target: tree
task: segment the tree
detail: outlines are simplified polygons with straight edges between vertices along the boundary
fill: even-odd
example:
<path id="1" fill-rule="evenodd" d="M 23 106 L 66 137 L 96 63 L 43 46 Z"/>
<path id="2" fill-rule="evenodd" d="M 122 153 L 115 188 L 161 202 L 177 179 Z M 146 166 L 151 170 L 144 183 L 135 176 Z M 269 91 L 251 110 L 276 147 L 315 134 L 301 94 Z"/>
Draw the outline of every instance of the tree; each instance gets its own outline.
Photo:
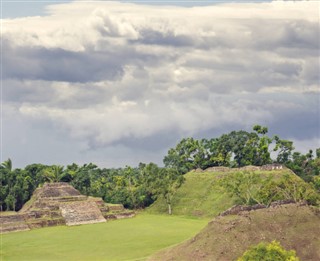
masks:
<path id="1" fill-rule="evenodd" d="M 167 168 L 159 168 L 155 163 L 151 163 L 146 165 L 144 169 L 145 183 L 144 185 L 146 186 L 153 196 L 155 198 L 164 197 L 168 208 L 168 214 L 171 215 L 172 213 L 172 200 L 175 193 L 177 189 L 181 186 L 185 179 L 181 173 L 177 169 Z"/>
<path id="2" fill-rule="evenodd" d="M 77 170 L 77 172 L 72 182 L 71 182 L 73 186 L 79 190 L 80 190 L 80 192 L 86 195 L 89 195 L 91 191 L 91 184 L 93 177 L 97 176 L 99 171 L 99 170 L 95 164 L 91 163 L 87 164 L 85 164 Z"/>
<path id="3" fill-rule="evenodd" d="M 194 139 L 195 138 L 187 138 L 182 140 L 173 148 L 169 149 L 168 153 L 165 157 L 163 161 L 165 165 L 165 167 L 169 168 L 173 168 L 183 174 L 193 169 L 198 168 L 202 168 L 205 166 L 207 157 L 206 151 L 204 147 L 202 142 Z"/>
<path id="4" fill-rule="evenodd" d="M 162 168 L 161 170 L 160 168 L 159 176 L 157 181 L 155 184 L 157 187 L 157 194 L 158 194 L 162 195 L 165 199 L 168 207 L 168 214 L 171 215 L 172 213 L 172 200 L 175 193 L 177 189 L 181 186 L 184 181 L 184 177 L 175 170 L 173 169 L 168 169 Z"/>
<path id="5" fill-rule="evenodd" d="M 279 151 L 276 160 L 276 162 L 281 164 L 285 164 L 289 162 L 291 160 L 292 156 L 292 152 L 294 149 L 293 142 L 288 140 L 282 140 L 277 136 L 275 136 L 274 139 L 276 143 L 274 150 L 275 151 Z"/>
<path id="6" fill-rule="evenodd" d="M 219 180 L 219 183 L 225 191 L 231 195 L 231 196 L 236 198 L 238 204 L 252 205 L 255 204 L 264 204 L 263 200 L 259 196 L 259 192 L 263 187 L 263 181 L 260 175 L 252 172 L 237 172 L 225 176 Z"/>
<path id="7" fill-rule="evenodd" d="M 51 183 L 55 182 L 59 182 L 61 179 L 63 172 L 63 168 L 65 167 L 58 165 L 53 165 L 53 166 L 45 168 L 43 171 L 43 175 L 46 181 L 49 181 Z"/>
<path id="8" fill-rule="evenodd" d="M 219 185 L 221 186 L 222 190 L 228 193 L 235 198 L 237 204 L 251 205 L 256 204 L 263 204 L 269 206 L 273 201 L 280 200 L 292 200 L 296 202 L 305 200 L 311 205 L 319 205 L 320 201 L 320 196 L 313 187 L 312 185 L 305 182 L 297 176 L 286 174 L 276 179 L 270 174 L 266 177 L 254 172 L 235 172 L 222 177 L 219 181 Z"/>
<path id="9" fill-rule="evenodd" d="M 295 152 L 292 154 L 292 158 L 288 161 L 287 161 L 285 165 L 293 171 L 299 176 L 307 182 L 313 182 L 313 178 L 314 176 L 318 176 L 320 173 L 320 158 L 318 157 L 319 153 L 319 149 L 317 149 L 316 152 L 316 157 L 313 156 L 313 151 L 309 149 L 309 152 L 304 155 L 299 152 Z"/>
<path id="10" fill-rule="evenodd" d="M 4 161 L 1 165 L 2 167 L 6 169 L 10 172 L 12 171 L 12 162 L 10 158 L 7 159 L 9 160 Z"/>
<path id="11" fill-rule="evenodd" d="M 193 169 L 199 168 L 203 169 L 214 166 L 241 167 L 251 165 L 261 166 L 272 162 L 269 149 L 270 145 L 274 140 L 267 136 L 268 128 L 256 124 L 253 128 L 254 132 L 241 131 L 233 131 L 227 134 L 224 134 L 217 138 L 197 140 L 193 138 L 186 138 L 181 140 L 175 147 L 170 149 L 164 159 L 164 163 L 167 168 L 172 168 L 177 169 L 180 173 L 184 174 Z"/>
<path id="12" fill-rule="evenodd" d="M 259 166 L 260 166 L 268 164 L 272 162 L 270 154 L 269 149 L 270 144 L 273 142 L 273 139 L 269 138 L 266 134 L 268 133 L 268 129 L 269 128 L 258 125 L 254 125 L 253 129 L 257 134 L 259 136 L 257 140 L 257 145 L 258 143 L 257 150 L 257 154 L 255 157 L 254 165 Z"/>
<path id="13" fill-rule="evenodd" d="M 75 177 L 80 168 L 79 167 L 77 164 L 74 163 L 70 165 L 67 165 L 66 169 L 63 172 L 60 177 L 60 180 L 64 182 L 71 182 Z"/>

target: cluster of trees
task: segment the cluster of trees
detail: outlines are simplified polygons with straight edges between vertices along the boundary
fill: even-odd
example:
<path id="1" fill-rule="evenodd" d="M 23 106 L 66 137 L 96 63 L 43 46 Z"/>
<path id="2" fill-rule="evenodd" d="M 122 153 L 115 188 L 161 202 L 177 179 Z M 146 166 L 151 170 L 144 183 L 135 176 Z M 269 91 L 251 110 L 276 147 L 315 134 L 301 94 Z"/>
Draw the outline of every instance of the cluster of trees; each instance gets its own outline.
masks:
<path id="1" fill-rule="evenodd" d="M 177 169 L 184 174 L 192 169 L 199 168 L 203 169 L 214 166 L 241 167 L 249 165 L 262 166 L 273 162 L 271 155 L 272 151 L 277 152 L 276 162 L 284 164 L 289 160 L 294 149 L 293 142 L 286 140 L 281 140 L 278 136 L 270 137 L 267 136 L 268 128 L 259 125 L 255 125 L 252 132 L 242 131 L 233 131 L 227 134 L 224 134 L 217 138 L 197 140 L 193 138 L 182 139 L 175 148 L 170 149 L 164 159 L 164 163 L 166 167 L 172 167 Z"/>
<path id="2" fill-rule="evenodd" d="M 85 195 L 89 195 L 103 198 L 106 202 L 113 203 L 122 203 L 125 207 L 132 208 L 143 208 L 151 204 L 159 196 L 165 197 L 170 213 L 171 205 L 171 199 L 174 192 L 182 183 L 185 178 L 175 170 L 168 168 L 159 168 L 155 163 L 145 164 L 141 164 L 136 168 L 129 167 L 114 169 L 99 168 L 95 165 L 91 163 L 80 166 L 74 163 L 65 167 L 56 165 L 50 166 L 39 164 L 28 165 L 23 169 L 13 169 L 11 160 L 9 159 L 0 165 L 0 180 L 1 184 L 0 193 L 0 205 L 2 210 L 19 210 L 27 200 L 29 200 L 33 192 L 37 187 L 45 182 L 68 182 Z"/>
<path id="3" fill-rule="evenodd" d="M 250 165 L 260 166 L 274 162 L 286 165 L 307 182 L 312 182 L 314 187 L 320 191 L 320 149 L 316 149 L 316 157 L 311 150 L 305 155 L 294 151 L 293 142 L 281 139 L 277 136 L 271 137 L 267 136 L 268 128 L 256 124 L 252 132 L 242 131 L 233 131 L 217 138 L 197 140 L 193 138 L 182 139 L 174 148 L 169 149 L 168 153 L 163 160 L 165 167 L 158 167 L 155 163 L 145 164 L 141 163 L 135 168 L 129 167 L 114 169 L 99 168 L 91 163 L 80 166 L 74 163 L 65 167 L 56 165 L 50 166 L 39 164 L 31 164 L 22 169 L 13 169 L 11 160 L 9 159 L 0 165 L 0 209 L 5 210 L 19 210 L 30 197 L 35 189 L 45 182 L 56 182 L 61 181 L 68 182 L 84 194 L 103 198 L 106 202 L 115 203 L 120 203 L 129 208 L 143 208 L 150 205 L 159 196 L 165 197 L 169 213 L 171 212 L 171 202 L 173 193 L 184 181 L 183 174 L 193 169 L 199 168 L 204 169 L 215 166 L 240 167 Z M 276 159 L 270 158 L 273 153 Z"/>
<path id="4" fill-rule="evenodd" d="M 242 131 L 233 131 L 227 134 L 224 134 L 217 138 L 199 140 L 192 138 L 186 138 L 181 140 L 175 147 L 170 149 L 164 159 L 165 166 L 176 169 L 182 173 L 186 173 L 193 169 L 199 168 L 204 169 L 215 166 L 240 167 L 251 165 L 260 166 L 272 163 L 277 163 L 282 164 L 293 170 L 294 172 L 308 182 L 312 182 L 314 177 L 319 175 L 320 171 L 320 148 L 316 150 L 316 154 L 314 157 L 312 149 L 305 155 L 294 151 L 293 141 L 280 139 L 280 137 L 276 135 L 272 137 L 267 136 L 268 128 L 259 125 L 255 125 L 252 132 Z"/>

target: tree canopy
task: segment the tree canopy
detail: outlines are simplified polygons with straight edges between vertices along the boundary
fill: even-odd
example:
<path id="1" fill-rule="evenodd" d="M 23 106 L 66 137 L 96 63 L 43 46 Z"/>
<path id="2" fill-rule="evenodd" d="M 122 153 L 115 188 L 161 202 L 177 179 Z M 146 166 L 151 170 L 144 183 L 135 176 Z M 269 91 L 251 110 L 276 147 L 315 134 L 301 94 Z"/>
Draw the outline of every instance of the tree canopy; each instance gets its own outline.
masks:
<path id="1" fill-rule="evenodd" d="M 174 148 L 170 148 L 163 160 L 165 167 L 160 167 L 153 163 L 146 164 L 140 163 L 138 167 L 112 168 L 100 168 L 92 162 L 81 166 L 75 163 L 65 166 L 55 165 L 31 164 L 22 169 L 14 169 L 11 158 L 5 161 L 0 165 L 0 205 L 2 210 L 19 210 L 27 200 L 29 200 L 34 190 L 45 182 L 56 182 L 61 181 L 68 182 L 82 193 L 103 198 L 106 202 L 115 203 L 122 203 L 125 207 L 134 208 L 143 208 L 149 206 L 159 197 L 164 197 L 168 205 L 168 212 L 172 212 L 170 204 L 175 191 L 184 181 L 183 174 L 193 169 L 199 168 L 204 169 L 215 166 L 240 167 L 251 165 L 259 166 L 274 162 L 283 164 L 292 170 L 317 190 L 320 191 L 320 147 L 315 153 L 311 150 L 305 154 L 295 151 L 292 141 L 282 139 L 276 135 L 272 137 L 267 136 L 268 128 L 256 124 L 251 132 L 239 130 L 208 139 L 183 138 Z M 249 186 L 251 178 L 256 178 L 249 175 L 240 176 L 239 186 L 234 188 L 229 183 L 224 183 L 232 193 L 236 193 L 236 189 L 246 189 L 247 196 L 242 199 L 245 203 L 252 202 L 259 202 L 260 196 L 253 193 L 261 190 Z M 291 184 L 284 180 L 282 185 L 284 186 L 283 193 L 290 193 Z M 272 195 L 279 195 L 279 190 Z M 273 160 L 271 154 L 275 155 Z M 233 182 L 239 180 L 235 178 Z"/>

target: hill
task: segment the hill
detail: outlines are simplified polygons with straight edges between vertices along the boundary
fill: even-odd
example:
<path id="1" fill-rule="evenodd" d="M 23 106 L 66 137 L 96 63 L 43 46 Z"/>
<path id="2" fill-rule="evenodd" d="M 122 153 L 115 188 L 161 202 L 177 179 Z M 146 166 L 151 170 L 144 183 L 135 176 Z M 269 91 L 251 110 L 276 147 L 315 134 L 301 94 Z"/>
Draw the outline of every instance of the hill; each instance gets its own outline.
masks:
<path id="1" fill-rule="evenodd" d="M 232 196 L 219 186 L 219 181 L 224 177 L 234 174 L 240 171 L 248 171 L 251 173 L 264 179 L 269 178 L 273 180 L 277 180 L 286 175 L 290 180 L 294 180 L 305 183 L 290 170 L 286 168 L 278 168 L 256 167 L 252 166 L 250 167 L 232 169 L 223 167 L 211 168 L 204 171 L 198 170 L 185 174 L 185 181 L 181 187 L 175 193 L 172 200 L 172 206 L 173 214 L 178 215 L 198 217 L 207 217 L 205 218 L 216 216 L 230 207 L 237 204 L 236 198 Z M 146 210 L 148 213 L 159 214 L 167 213 L 167 206 L 165 200 L 162 198 L 158 198 L 156 202 Z M 258 180 L 254 180 L 252 182 L 259 182 Z"/>
<path id="2" fill-rule="evenodd" d="M 308 261 L 316 261 L 320 260 L 320 213 L 319 209 L 295 204 L 289 204 L 258 210 L 241 212 L 237 215 L 219 216 L 214 219 L 197 235 L 193 238 L 175 247 L 161 251 L 148 260 L 153 261 L 159 260 L 164 261 L 168 260 L 172 261 L 176 260 L 195 261 L 209 260 L 222 261 L 228 261 L 235 260 L 243 254 L 251 245 L 255 245 L 262 241 L 269 242 L 275 240 L 279 241 L 284 248 L 288 249 L 294 249 L 301 260 Z"/>

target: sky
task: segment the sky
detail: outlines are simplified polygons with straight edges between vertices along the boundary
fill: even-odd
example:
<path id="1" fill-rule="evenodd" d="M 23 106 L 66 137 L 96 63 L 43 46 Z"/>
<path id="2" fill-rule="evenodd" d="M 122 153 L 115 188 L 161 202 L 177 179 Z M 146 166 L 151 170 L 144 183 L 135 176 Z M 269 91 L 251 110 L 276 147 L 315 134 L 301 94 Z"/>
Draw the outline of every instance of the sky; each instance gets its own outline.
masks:
<path id="1" fill-rule="evenodd" d="M 255 123 L 269 127 L 269 134 L 294 141 L 295 149 L 302 152 L 320 147 L 319 11 L 319 1 L 243 1 L 235 3 L 231 1 L 195 2 L 176 1 L 163 3 L 147 1 L 118 2 L 114 1 L 2 1 L 1 42 L 1 162 L 11 157 L 14 167 L 22 167 L 34 163 L 67 165 L 72 163 L 83 164 L 92 162 L 101 167 L 123 167 L 127 165 L 136 166 L 141 162 L 154 162 L 160 165 L 169 148 L 174 147 L 183 137 L 213 138 L 234 130 L 251 130 Z"/>

